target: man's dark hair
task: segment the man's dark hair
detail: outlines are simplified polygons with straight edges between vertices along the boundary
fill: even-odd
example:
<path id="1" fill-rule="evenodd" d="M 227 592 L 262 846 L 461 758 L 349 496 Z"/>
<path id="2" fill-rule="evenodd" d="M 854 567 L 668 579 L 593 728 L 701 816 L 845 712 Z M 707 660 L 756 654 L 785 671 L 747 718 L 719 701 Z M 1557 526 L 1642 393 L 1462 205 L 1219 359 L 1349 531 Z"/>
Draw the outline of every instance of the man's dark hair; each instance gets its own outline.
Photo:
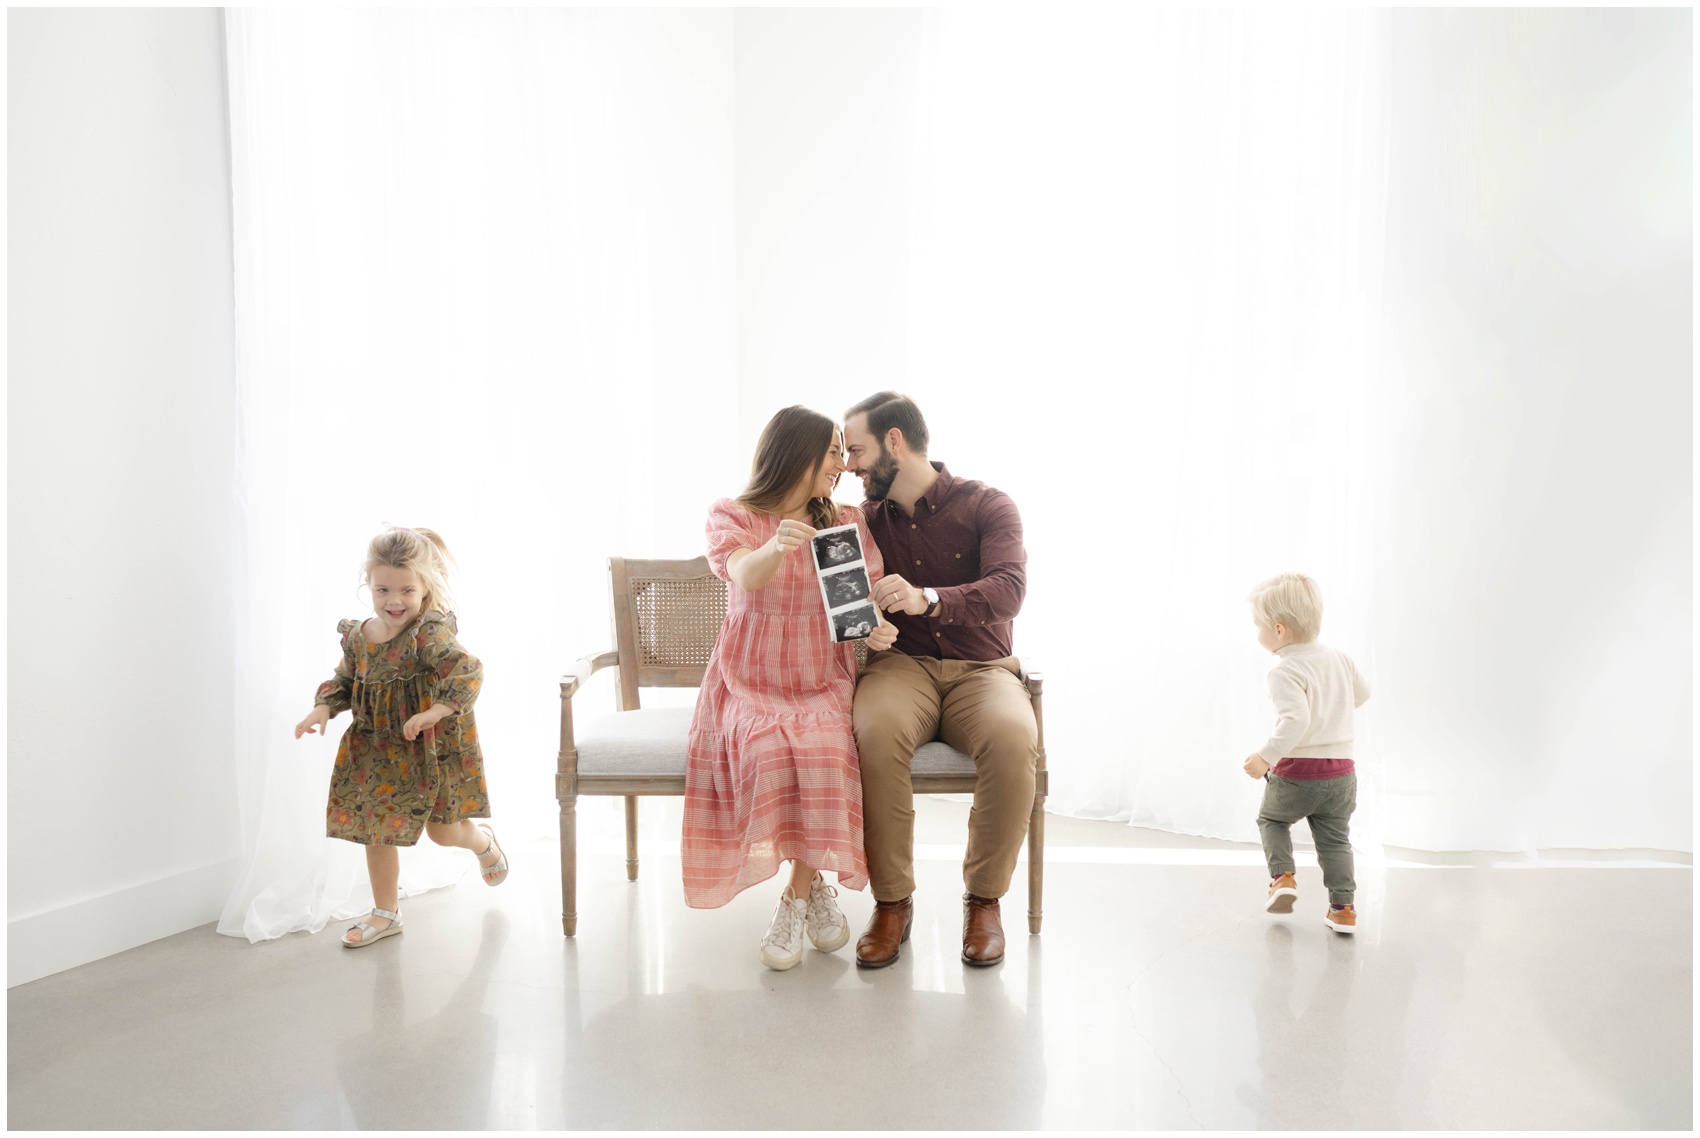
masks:
<path id="1" fill-rule="evenodd" d="M 866 414 L 868 429 L 884 449 L 886 433 L 894 427 L 900 430 L 909 448 L 921 457 L 926 457 L 929 437 L 924 419 L 917 405 L 907 396 L 891 391 L 884 391 L 871 396 L 852 407 L 846 414 L 846 421 L 860 414 Z"/>

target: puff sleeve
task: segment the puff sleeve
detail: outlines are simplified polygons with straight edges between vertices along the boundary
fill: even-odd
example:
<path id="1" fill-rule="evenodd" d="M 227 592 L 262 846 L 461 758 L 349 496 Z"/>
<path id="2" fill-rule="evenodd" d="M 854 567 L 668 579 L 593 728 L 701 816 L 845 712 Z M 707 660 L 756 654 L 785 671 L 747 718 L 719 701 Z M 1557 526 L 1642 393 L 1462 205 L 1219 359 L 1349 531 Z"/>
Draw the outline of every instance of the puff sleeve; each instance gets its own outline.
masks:
<path id="1" fill-rule="evenodd" d="M 342 654 L 336 665 L 333 678 L 319 685 L 315 697 L 315 706 L 322 705 L 328 707 L 332 717 L 352 707 L 355 678 L 354 646 L 352 638 L 358 631 L 361 621 L 346 618 L 337 624 L 342 641 Z"/>
<path id="2" fill-rule="evenodd" d="M 756 550 L 764 543 L 755 535 L 750 511 L 745 507 L 729 499 L 719 499 L 712 505 L 706 525 L 707 555 L 712 572 L 724 581 L 731 582 L 727 562 L 733 552 L 740 548 Z"/>
<path id="3" fill-rule="evenodd" d="M 461 647 L 456 639 L 453 615 L 441 620 L 428 620 L 421 626 L 417 645 L 419 662 L 425 674 L 427 690 L 433 704 L 449 704 L 457 714 L 469 711 L 476 699 L 482 684 L 482 667 L 480 661 Z"/>

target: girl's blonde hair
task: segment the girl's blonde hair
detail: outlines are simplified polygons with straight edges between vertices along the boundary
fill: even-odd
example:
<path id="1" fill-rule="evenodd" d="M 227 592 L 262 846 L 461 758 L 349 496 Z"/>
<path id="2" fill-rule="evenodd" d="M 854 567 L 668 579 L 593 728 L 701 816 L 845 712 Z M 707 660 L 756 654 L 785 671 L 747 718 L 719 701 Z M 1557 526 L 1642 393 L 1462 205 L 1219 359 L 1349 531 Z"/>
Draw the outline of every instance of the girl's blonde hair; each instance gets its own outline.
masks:
<path id="1" fill-rule="evenodd" d="M 445 613 L 452 611 L 452 602 L 448 584 L 453 559 L 443 538 L 431 529 L 396 526 L 372 539 L 363 571 L 365 582 L 370 585 L 372 571 L 381 566 L 411 570 L 418 576 L 425 591 L 421 604 L 420 612 L 436 609 Z"/>
<path id="2" fill-rule="evenodd" d="M 1297 573 L 1282 573 L 1257 585 L 1247 599 L 1251 603 L 1255 620 L 1264 627 L 1271 628 L 1278 622 L 1287 627 L 1294 643 L 1309 643 L 1319 635 L 1323 611 L 1322 598 L 1318 584 L 1310 577 Z"/>

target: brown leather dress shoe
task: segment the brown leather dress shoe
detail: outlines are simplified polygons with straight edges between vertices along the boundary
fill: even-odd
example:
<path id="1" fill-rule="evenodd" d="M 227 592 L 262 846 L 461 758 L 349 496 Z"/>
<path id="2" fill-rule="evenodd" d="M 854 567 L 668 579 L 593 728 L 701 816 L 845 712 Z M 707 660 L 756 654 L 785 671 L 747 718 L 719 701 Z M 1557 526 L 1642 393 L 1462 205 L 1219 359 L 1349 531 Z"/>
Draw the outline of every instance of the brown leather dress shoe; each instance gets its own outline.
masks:
<path id="1" fill-rule="evenodd" d="M 893 902 L 878 901 L 867 929 L 858 941 L 856 954 L 858 966 L 869 968 L 885 967 L 898 959 L 901 943 L 909 939 L 912 921 L 912 897 Z"/>
<path id="2" fill-rule="evenodd" d="M 1004 959 L 1005 943 L 1002 927 L 999 900 L 982 898 L 971 894 L 964 894 L 964 922 L 962 960 L 968 965 L 981 967 L 999 964 Z"/>

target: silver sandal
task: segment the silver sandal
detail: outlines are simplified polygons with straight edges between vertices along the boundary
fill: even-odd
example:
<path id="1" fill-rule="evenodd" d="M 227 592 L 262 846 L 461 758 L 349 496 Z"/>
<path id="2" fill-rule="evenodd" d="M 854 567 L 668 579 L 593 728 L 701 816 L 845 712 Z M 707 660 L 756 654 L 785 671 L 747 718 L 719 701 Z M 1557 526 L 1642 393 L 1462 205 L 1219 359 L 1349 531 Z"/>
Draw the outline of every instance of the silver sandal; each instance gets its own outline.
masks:
<path id="1" fill-rule="evenodd" d="M 489 853 L 493 847 L 498 853 L 498 860 L 490 866 L 478 865 L 479 873 L 487 885 L 494 886 L 501 884 L 506 879 L 509 869 L 505 854 L 497 842 L 492 827 L 479 824 L 479 828 L 487 834 L 491 844 L 477 857 L 481 858 Z M 496 873 L 494 880 L 490 880 L 485 875 Z"/>
<path id="2" fill-rule="evenodd" d="M 402 930 L 402 924 L 399 912 L 393 912 L 374 907 L 368 915 L 386 918 L 392 923 L 383 929 L 377 930 L 365 920 L 360 921 L 347 932 L 359 930 L 362 938 L 357 941 L 348 941 L 346 931 L 342 943 L 345 948 L 360 948 L 393 935 L 398 935 Z"/>

